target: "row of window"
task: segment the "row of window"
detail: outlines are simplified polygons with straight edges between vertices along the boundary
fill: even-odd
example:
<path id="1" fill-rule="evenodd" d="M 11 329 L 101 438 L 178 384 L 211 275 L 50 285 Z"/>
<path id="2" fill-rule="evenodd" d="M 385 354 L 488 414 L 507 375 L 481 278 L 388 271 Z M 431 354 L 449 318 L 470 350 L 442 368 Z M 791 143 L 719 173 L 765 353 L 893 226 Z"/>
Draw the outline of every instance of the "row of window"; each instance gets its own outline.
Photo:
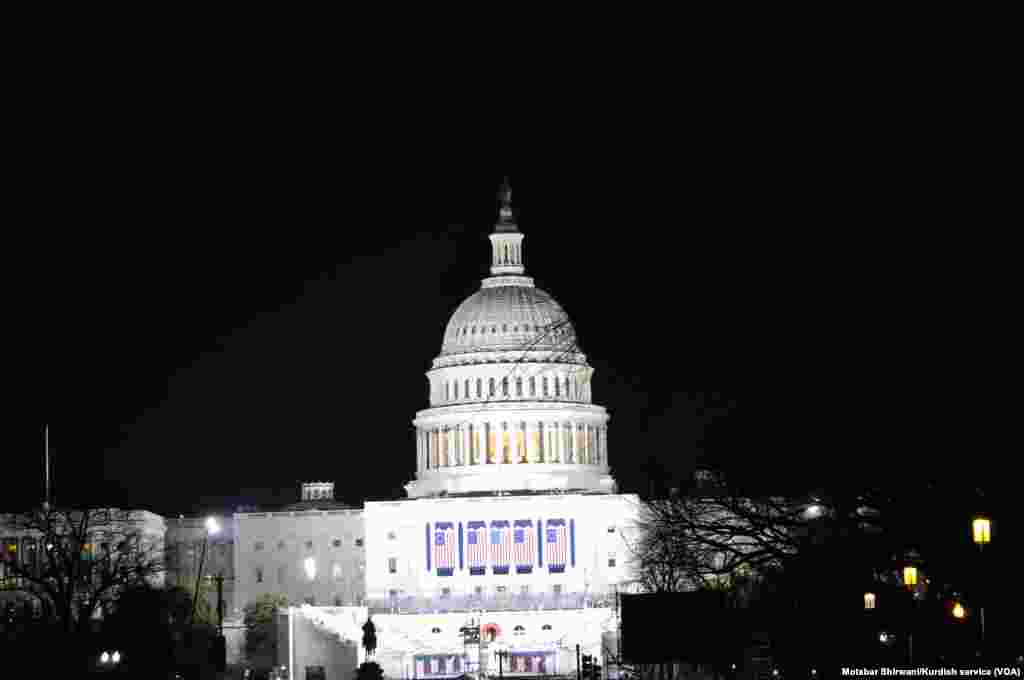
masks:
<path id="1" fill-rule="evenodd" d="M 583 399 L 583 386 L 567 377 L 562 380 L 552 377 L 549 384 L 549 377 L 543 377 L 540 382 L 541 396 L 546 398 L 551 397 L 578 400 Z M 462 388 L 460 397 L 460 381 L 456 380 L 445 383 L 445 401 L 456 401 L 473 398 L 471 394 L 471 379 L 465 379 L 461 384 Z M 528 397 L 538 397 L 538 382 L 535 376 L 528 379 Z M 498 396 L 496 378 L 488 378 L 487 398 L 493 398 Z M 510 390 L 510 379 L 506 377 L 501 379 L 500 385 L 501 397 L 511 397 Z M 514 383 L 515 397 L 524 397 L 524 381 L 522 377 L 517 377 Z M 475 399 L 484 399 L 484 384 L 482 378 L 476 378 Z"/>
<path id="2" fill-rule="evenodd" d="M 314 557 L 308 557 L 302 563 L 301 568 L 306 580 L 311 583 L 316 580 L 318 573 L 318 566 Z M 288 584 L 288 575 L 289 571 L 287 565 L 279 565 L 277 568 L 277 583 L 282 586 Z M 335 562 L 331 564 L 330 575 L 331 580 L 336 581 L 342 580 L 344 576 L 341 563 Z M 263 566 L 256 566 L 253 573 L 254 579 L 257 583 L 263 583 L 265 579 L 265 574 Z M 360 572 L 364 569 L 363 565 L 359 565 Z"/>
<path id="3" fill-rule="evenodd" d="M 254 551 L 263 551 L 265 548 L 265 543 L 262 541 L 256 541 L 254 544 Z M 341 548 L 343 543 L 341 539 L 333 539 L 330 544 L 334 548 Z M 307 540 L 303 543 L 306 549 L 311 550 L 314 548 L 314 541 Z M 287 544 L 284 540 L 277 541 L 277 550 L 284 550 Z M 355 547 L 363 547 L 364 543 L 364 538 L 359 538 L 354 541 Z M 389 540 L 395 537 L 389 534 Z"/>
<path id="4" fill-rule="evenodd" d="M 494 587 L 494 593 L 499 595 L 508 594 L 508 587 L 504 585 L 498 585 Z M 550 592 L 555 595 L 559 595 L 563 593 L 563 586 L 560 584 L 552 584 Z M 441 599 L 446 599 L 452 596 L 451 588 L 441 588 L 440 595 Z M 518 592 L 522 596 L 526 596 L 531 593 L 530 586 L 526 585 L 521 585 Z M 474 595 L 482 598 L 484 594 L 484 586 L 475 586 L 474 591 Z M 398 591 L 393 589 L 388 591 L 388 598 L 393 599 L 398 599 Z"/>
<path id="5" fill-rule="evenodd" d="M 513 634 L 518 636 L 525 635 L 526 631 L 525 627 L 521 625 L 516 625 L 513 629 Z M 550 631 L 554 629 L 551 624 L 544 624 L 541 628 L 542 631 Z M 439 627 L 434 627 L 430 630 L 434 634 L 438 634 L 442 633 L 442 629 Z M 487 632 L 489 633 L 489 639 L 492 641 L 496 638 L 496 632 L 492 630 Z"/>

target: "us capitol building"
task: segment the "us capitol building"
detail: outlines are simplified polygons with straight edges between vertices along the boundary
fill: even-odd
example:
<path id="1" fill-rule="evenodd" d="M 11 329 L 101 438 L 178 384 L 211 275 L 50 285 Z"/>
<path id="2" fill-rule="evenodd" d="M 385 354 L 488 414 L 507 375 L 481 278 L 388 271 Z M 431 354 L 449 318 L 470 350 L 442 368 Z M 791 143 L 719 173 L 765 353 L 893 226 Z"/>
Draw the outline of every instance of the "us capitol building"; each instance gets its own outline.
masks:
<path id="1" fill-rule="evenodd" d="M 608 413 L 592 399 L 592 372 L 565 311 L 524 272 L 524 238 L 512 214 L 510 190 L 504 189 L 499 218 L 491 234 L 491 275 L 450 316 L 439 353 L 428 372 L 429 406 L 415 415 L 416 477 L 405 486 L 409 498 L 352 508 L 334 501 L 332 482 L 303 483 L 301 501 L 276 512 L 238 512 L 214 541 L 205 573 L 225 572 L 229 612 L 239 615 L 244 605 L 265 594 L 285 594 L 293 606 L 280 613 L 278 662 L 303 678 L 307 669 L 323 668 L 328 678 L 347 677 L 366 656 L 361 646 L 364 625 L 371 617 L 377 634 L 376 660 L 389 678 L 432 678 L 484 673 L 515 676 L 575 673 L 577 648 L 600 659 L 617 646 L 616 593 L 630 588 L 629 550 L 638 498 L 619 494 L 609 466 Z M 206 539 L 200 522 L 183 518 L 167 520 L 169 579 L 193 580 L 199 543 Z"/>

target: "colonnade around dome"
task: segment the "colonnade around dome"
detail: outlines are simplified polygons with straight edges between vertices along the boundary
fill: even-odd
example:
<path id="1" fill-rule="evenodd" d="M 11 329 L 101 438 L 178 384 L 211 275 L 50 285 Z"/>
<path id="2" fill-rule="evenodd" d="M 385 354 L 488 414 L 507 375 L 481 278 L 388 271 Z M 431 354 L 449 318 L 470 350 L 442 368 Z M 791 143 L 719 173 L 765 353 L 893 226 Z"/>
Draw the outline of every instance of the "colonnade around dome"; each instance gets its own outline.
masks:
<path id="1" fill-rule="evenodd" d="M 603 425 L 569 421 L 482 421 L 451 426 L 421 427 L 417 429 L 418 470 L 422 472 L 440 468 L 495 465 L 557 464 L 605 466 L 607 459 L 607 427 Z"/>

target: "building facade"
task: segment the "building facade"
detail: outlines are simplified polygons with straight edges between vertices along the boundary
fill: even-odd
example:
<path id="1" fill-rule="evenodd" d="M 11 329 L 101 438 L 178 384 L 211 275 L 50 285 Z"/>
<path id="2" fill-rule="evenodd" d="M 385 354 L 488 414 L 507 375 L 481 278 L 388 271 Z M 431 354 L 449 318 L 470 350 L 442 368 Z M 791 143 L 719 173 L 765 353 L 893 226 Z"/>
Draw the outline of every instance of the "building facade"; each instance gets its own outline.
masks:
<path id="1" fill-rule="evenodd" d="M 580 350 L 572 323 L 560 305 L 524 273 L 524 238 L 513 217 L 510 192 L 505 192 L 491 241 L 491 276 L 452 313 L 439 352 L 427 373 L 428 407 L 414 415 L 416 475 L 406 486 L 408 499 L 365 503 L 361 510 L 336 502 L 331 482 L 303 483 L 301 501 L 275 512 L 242 512 L 235 514 L 206 567 L 231 577 L 230 611 L 235 616 L 261 595 L 280 594 L 291 604 L 280 616 L 279 664 L 292 668 L 294 678 L 323 666 L 327 678 L 348 677 L 354 662 L 367 658 L 361 647 L 362 627 L 371 617 L 379 633 L 376 659 L 389 677 L 454 677 L 466 672 L 496 672 L 499 659 L 510 676 L 565 673 L 575 670 L 576 649 L 599 656 L 616 648 L 616 594 L 633 586 L 629 553 L 639 501 L 636 496 L 618 494 L 610 465 L 607 410 L 594 402 L 591 367 Z M 203 540 L 201 522 L 172 522 L 170 533 L 186 557 L 175 564 L 185 579 Z"/>

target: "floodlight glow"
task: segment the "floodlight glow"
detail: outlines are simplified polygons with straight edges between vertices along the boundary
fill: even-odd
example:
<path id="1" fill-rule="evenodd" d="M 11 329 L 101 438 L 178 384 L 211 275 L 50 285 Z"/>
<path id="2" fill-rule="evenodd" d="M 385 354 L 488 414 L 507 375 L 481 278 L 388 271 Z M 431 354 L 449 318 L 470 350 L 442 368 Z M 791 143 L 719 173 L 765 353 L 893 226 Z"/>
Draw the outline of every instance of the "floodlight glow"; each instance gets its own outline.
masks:
<path id="1" fill-rule="evenodd" d="M 822 506 L 815 504 L 810 506 L 806 509 L 805 514 L 808 518 L 817 518 L 822 514 L 823 510 Z"/>
<path id="2" fill-rule="evenodd" d="M 215 518 L 211 517 L 207 517 L 205 525 L 209 534 L 217 534 L 220 530 L 220 526 Z"/>
<path id="3" fill-rule="evenodd" d="M 904 583 L 906 586 L 911 587 L 916 586 L 918 582 L 918 573 L 916 567 L 912 566 L 906 566 L 903 571 Z"/>
<path id="4" fill-rule="evenodd" d="M 954 605 L 952 613 L 954 618 L 961 619 L 965 618 L 965 610 L 961 603 L 958 602 Z"/>
<path id="5" fill-rule="evenodd" d="M 100 662 L 104 664 L 108 663 L 110 659 L 110 656 L 108 652 L 103 652 L 100 657 Z"/>
<path id="6" fill-rule="evenodd" d="M 864 594 L 864 608 L 867 610 L 875 609 L 877 602 L 877 597 L 874 593 L 868 592 Z"/>
<path id="7" fill-rule="evenodd" d="M 316 575 L 316 568 L 315 559 L 312 557 L 307 557 L 304 561 L 304 567 L 308 580 L 313 581 Z"/>
<path id="8" fill-rule="evenodd" d="M 981 517 L 974 519 L 972 524 L 973 532 L 973 541 L 980 546 L 982 546 L 990 542 L 991 538 L 991 523 L 987 518 Z"/>
<path id="9" fill-rule="evenodd" d="M 121 656 L 119 652 L 115 650 L 111 656 L 111 662 L 115 664 L 119 663 Z"/>
<path id="10" fill-rule="evenodd" d="M 879 641 L 885 644 L 888 640 L 888 636 L 885 632 L 881 632 L 879 636 Z"/>

